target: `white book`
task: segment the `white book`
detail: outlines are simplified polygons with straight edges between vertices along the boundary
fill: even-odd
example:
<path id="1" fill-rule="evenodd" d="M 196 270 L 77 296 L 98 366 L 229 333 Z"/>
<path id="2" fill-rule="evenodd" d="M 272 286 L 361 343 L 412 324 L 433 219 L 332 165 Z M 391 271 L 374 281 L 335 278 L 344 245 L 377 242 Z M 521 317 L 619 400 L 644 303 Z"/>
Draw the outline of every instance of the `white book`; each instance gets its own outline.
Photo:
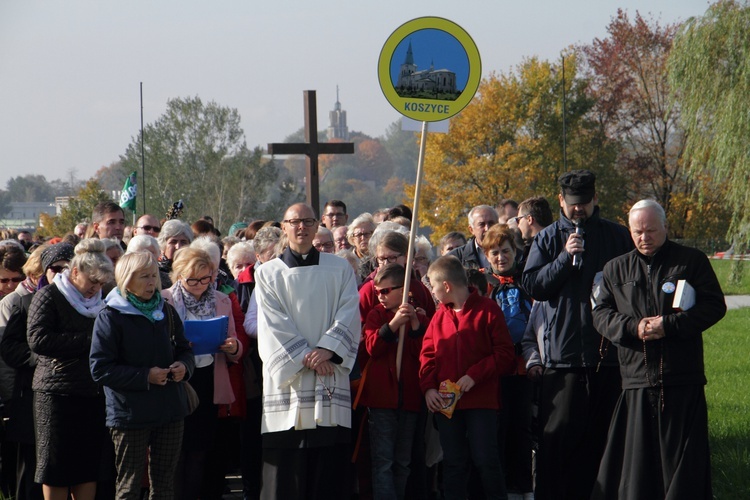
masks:
<path id="1" fill-rule="evenodd" d="M 673 308 L 674 308 L 680 311 L 687 311 L 695 305 L 696 298 L 695 289 L 685 280 L 678 280 L 673 301 Z"/>

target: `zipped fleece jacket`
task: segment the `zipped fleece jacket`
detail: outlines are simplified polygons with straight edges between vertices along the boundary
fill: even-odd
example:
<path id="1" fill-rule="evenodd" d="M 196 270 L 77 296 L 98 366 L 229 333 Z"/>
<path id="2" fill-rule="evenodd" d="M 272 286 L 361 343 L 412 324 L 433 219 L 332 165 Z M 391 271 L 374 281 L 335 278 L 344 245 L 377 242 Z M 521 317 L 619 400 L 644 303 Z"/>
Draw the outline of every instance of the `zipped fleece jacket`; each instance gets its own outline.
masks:
<path id="1" fill-rule="evenodd" d="M 662 379 L 659 372 L 663 371 L 663 385 L 702 385 L 706 383 L 704 369 L 702 332 L 716 323 L 724 316 L 726 309 L 723 293 L 708 258 L 700 251 L 667 240 L 653 257 L 648 257 L 635 250 L 611 261 L 605 266 L 602 283 L 594 291 L 593 298 L 596 304 L 593 313 L 594 323 L 599 332 L 617 345 L 623 389 L 646 388 Z M 644 342 L 638 338 L 637 328 L 641 318 L 662 315 L 665 335 L 663 339 Z M 685 279 L 696 291 L 696 304 L 686 312 L 672 308 L 677 280 Z M 644 347 L 648 365 L 648 377 L 644 360 Z"/>
<path id="2" fill-rule="evenodd" d="M 499 377 L 513 373 L 515 368 L 514 347 L 500 307 L 492 300 L 478 295 L 474 289 L 459 312 L 450 305 L 441 304 L 431 320 L 424 337 L 420 357 L 420 386 L 423 393 L 430 389 L 438 390 L 441 382 L 447 380 L 455 382 L 464 375 L 468 375 L 475 381 L 475 386 L 461 396 L 456 409 L 499 409 Z"/>
<path id="3" fill-rule="evenodd" d="M 522 277 L 522 286 L 535 301 L 543 301 L 545 323 L 542 348 L 546 367 L 561 368 L 595 367 L 601 361 L 600 350 L 602 338 L 594 328 L 591 312 L 591 294 L 595 279 L 609 260 L 633 250 L 633 242 L 626 227 L 599 217 L 599 210 L 596 206 L 593 213 L 583 225 L 585 250 L 582 255 L 583 263 L 579 270 L 572 265 L 572 256 L 564 249 L 569 235 L 575 231 L 575 225 L 561 212 L 559 220 L 542 230 L 534 239 Z M 608 356 L 601 362 L 605 365 L 616 366 L 615 348 L 607 348 Z"/>

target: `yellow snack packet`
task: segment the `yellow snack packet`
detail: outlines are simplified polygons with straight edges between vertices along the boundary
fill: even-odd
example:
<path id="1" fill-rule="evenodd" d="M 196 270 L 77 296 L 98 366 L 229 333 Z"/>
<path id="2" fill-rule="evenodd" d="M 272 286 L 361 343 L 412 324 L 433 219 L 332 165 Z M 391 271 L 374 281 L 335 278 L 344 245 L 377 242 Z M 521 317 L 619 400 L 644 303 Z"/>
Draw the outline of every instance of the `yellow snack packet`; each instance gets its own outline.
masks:
<path id="1" fill-rule="evenodd" d="M 449 380 L 445 380 L 440 383 L 438 392 L 443 401 L 442 408 L 438 411 L 446 416 L 446 417 L 451 418 L 462 393 L 458 385 Z"/>

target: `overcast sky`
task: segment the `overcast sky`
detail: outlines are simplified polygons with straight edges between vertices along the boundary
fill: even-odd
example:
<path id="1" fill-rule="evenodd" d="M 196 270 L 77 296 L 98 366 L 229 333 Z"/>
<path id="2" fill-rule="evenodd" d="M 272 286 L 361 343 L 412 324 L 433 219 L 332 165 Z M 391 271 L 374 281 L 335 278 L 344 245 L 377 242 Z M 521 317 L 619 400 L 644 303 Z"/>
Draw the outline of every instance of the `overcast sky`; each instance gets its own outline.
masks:
<path id="1" fill-rule="evenodd" d="M 423 16 L 442 16 L 460 25 L 474 38 L 481 57 L 483 75 L 508 70 L 530 56 L 556 60 L 565 47 L 606 36 L 606 26 L 620 7 L 631 13 L 651 13 L 667 24 L 705 13 L 707 0 L 433 0 L 422 2 L 398 0 L 360 1 L 208 0 L 68 0 L 62 1 L 0 0 L 0 189 L 12 175 L 41 174 L 49 179 L 66 178 L 72 168 L 82 180 L 119 158 L 140 128 L 140 82 L 143 82 L 145 123 L 154 122 L 164 111 L 169 98 L 194 96 L 239 110 L 249 147 L 280 141 L 303 125 L 302 90 L 317 90 L 319 128 L 324 130 L 339 87 L 342 106 L 347 112 L 349 128 L 375 136 L 383 135 L 388 125 L 401 117 L 384 98 L 377 79 L 377 62 L 381 48 L 391 33 L 404 22 Z"/>

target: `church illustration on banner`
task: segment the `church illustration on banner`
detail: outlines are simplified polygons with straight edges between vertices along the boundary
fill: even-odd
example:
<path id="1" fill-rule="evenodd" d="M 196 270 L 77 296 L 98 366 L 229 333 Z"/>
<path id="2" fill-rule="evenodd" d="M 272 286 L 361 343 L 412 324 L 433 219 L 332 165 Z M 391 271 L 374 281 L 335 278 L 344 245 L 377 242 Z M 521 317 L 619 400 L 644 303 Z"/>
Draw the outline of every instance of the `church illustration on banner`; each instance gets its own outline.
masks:
<path id="1" fill-rule="evenodd" d="M 452 101 L 458 98 L 461 93 L 456 84 L 456 73 L 448 69 L 435 69 L 433 64 L 427 69 L 419 70 L 414 60 L 412 45 L 410 40 L 404 62 L 400 67 L 397 83 L 394 88 L 399 96 L 404 97 L 446 100 Z"/>

